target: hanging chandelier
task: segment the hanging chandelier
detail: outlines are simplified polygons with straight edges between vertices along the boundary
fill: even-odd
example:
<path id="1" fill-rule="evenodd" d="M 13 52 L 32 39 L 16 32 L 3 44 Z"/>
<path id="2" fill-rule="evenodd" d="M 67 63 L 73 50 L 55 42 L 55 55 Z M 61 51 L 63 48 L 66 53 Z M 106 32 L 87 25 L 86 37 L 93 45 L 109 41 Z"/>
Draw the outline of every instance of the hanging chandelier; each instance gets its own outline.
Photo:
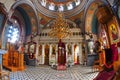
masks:
<path id="1" fill-rule="evenodd" d="M 58 14 L 58 16 L 53 23 L 51 27 L 52 28 L 50 32 L 49 31 L 49 36 L 53 38 L 55 38 L 62 39 L 67 37 L 71 35 L 71 31 L 69 27 L 69 24 L 68 24 L 66 19 L 62 17 L 64 16 L 63 15 L 60 11 Z"/>

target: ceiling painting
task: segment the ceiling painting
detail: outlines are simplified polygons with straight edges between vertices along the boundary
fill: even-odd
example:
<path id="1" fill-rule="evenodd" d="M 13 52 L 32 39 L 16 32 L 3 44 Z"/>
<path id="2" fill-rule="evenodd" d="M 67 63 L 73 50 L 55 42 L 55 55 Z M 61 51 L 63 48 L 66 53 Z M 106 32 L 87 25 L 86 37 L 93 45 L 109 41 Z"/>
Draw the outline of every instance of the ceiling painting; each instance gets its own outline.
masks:
<path id="1" fill-rule="evenodd" d="M 37 20 L 35 16 L 35 14 L 33 10 L 32 8 L 31 10 L 31 7 L 27 5 L 21 5 L 21 6 L 26 12 L 29 16 L 30 22 L 31 20 L 31 25 L 33 27 L 31 27 L 33 35 L 34 33 L 35 35 L 38 29 L 37 28 L 37 21 L 35 20 Z"/>
<path id="2" fill-rule="evenodd" d="M 89 7 L 87 12 L 86 14 L 86 18 L 85 22 L 86 20 L 85 27 L 86 32 L 92 32 L 92 21 L 95 15 L 94 16 L 96 9 L 97 11 L 97 8 L 100 3 L 92 3 Z"/>

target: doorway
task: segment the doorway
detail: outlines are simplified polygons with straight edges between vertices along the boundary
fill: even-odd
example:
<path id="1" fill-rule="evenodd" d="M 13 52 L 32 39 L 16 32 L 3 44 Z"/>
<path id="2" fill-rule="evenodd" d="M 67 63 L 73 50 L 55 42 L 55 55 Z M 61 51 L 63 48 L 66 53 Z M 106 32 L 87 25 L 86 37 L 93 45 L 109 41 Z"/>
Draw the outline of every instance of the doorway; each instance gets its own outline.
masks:
<path id="1" fill-rule="evenodd" d="M 45 58 L 44 56 L 45 60 L 45 63 L 43 64 L 48 65 L 49 65 L 49 45 L 46 45 L 45 48 Z"/>
<path id="2" fill-rule="evenodd" d="M 79 46 L 75 45 L 74 46 L 74 64 L 79 64 L 79 54 L 78 56 L 79 52 Z"/>

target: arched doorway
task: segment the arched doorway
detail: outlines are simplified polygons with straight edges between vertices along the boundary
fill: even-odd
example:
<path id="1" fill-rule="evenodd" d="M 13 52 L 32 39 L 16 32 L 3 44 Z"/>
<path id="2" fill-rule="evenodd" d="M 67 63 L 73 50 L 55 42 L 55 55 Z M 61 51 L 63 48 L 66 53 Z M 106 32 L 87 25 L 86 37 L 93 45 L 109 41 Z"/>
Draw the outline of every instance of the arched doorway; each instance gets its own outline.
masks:
<path id="1" fill-rule="evenodd" d="M 74 47 L 74 64 L 79 64 L 79 46 L 75 44 Z"/>

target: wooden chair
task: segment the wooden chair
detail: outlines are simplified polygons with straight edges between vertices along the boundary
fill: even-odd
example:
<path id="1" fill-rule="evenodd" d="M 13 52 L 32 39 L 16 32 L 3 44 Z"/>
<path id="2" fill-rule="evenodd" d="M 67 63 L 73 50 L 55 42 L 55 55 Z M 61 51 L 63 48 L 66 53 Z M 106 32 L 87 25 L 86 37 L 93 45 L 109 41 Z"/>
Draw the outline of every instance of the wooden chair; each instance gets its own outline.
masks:
<path id="1" fill-rule="evenodd" d="M 3 71 L 2 69 L 2 65 L 0 63 L 0 80 L 10 80 L 10 73 L 6 71 Z"/>

